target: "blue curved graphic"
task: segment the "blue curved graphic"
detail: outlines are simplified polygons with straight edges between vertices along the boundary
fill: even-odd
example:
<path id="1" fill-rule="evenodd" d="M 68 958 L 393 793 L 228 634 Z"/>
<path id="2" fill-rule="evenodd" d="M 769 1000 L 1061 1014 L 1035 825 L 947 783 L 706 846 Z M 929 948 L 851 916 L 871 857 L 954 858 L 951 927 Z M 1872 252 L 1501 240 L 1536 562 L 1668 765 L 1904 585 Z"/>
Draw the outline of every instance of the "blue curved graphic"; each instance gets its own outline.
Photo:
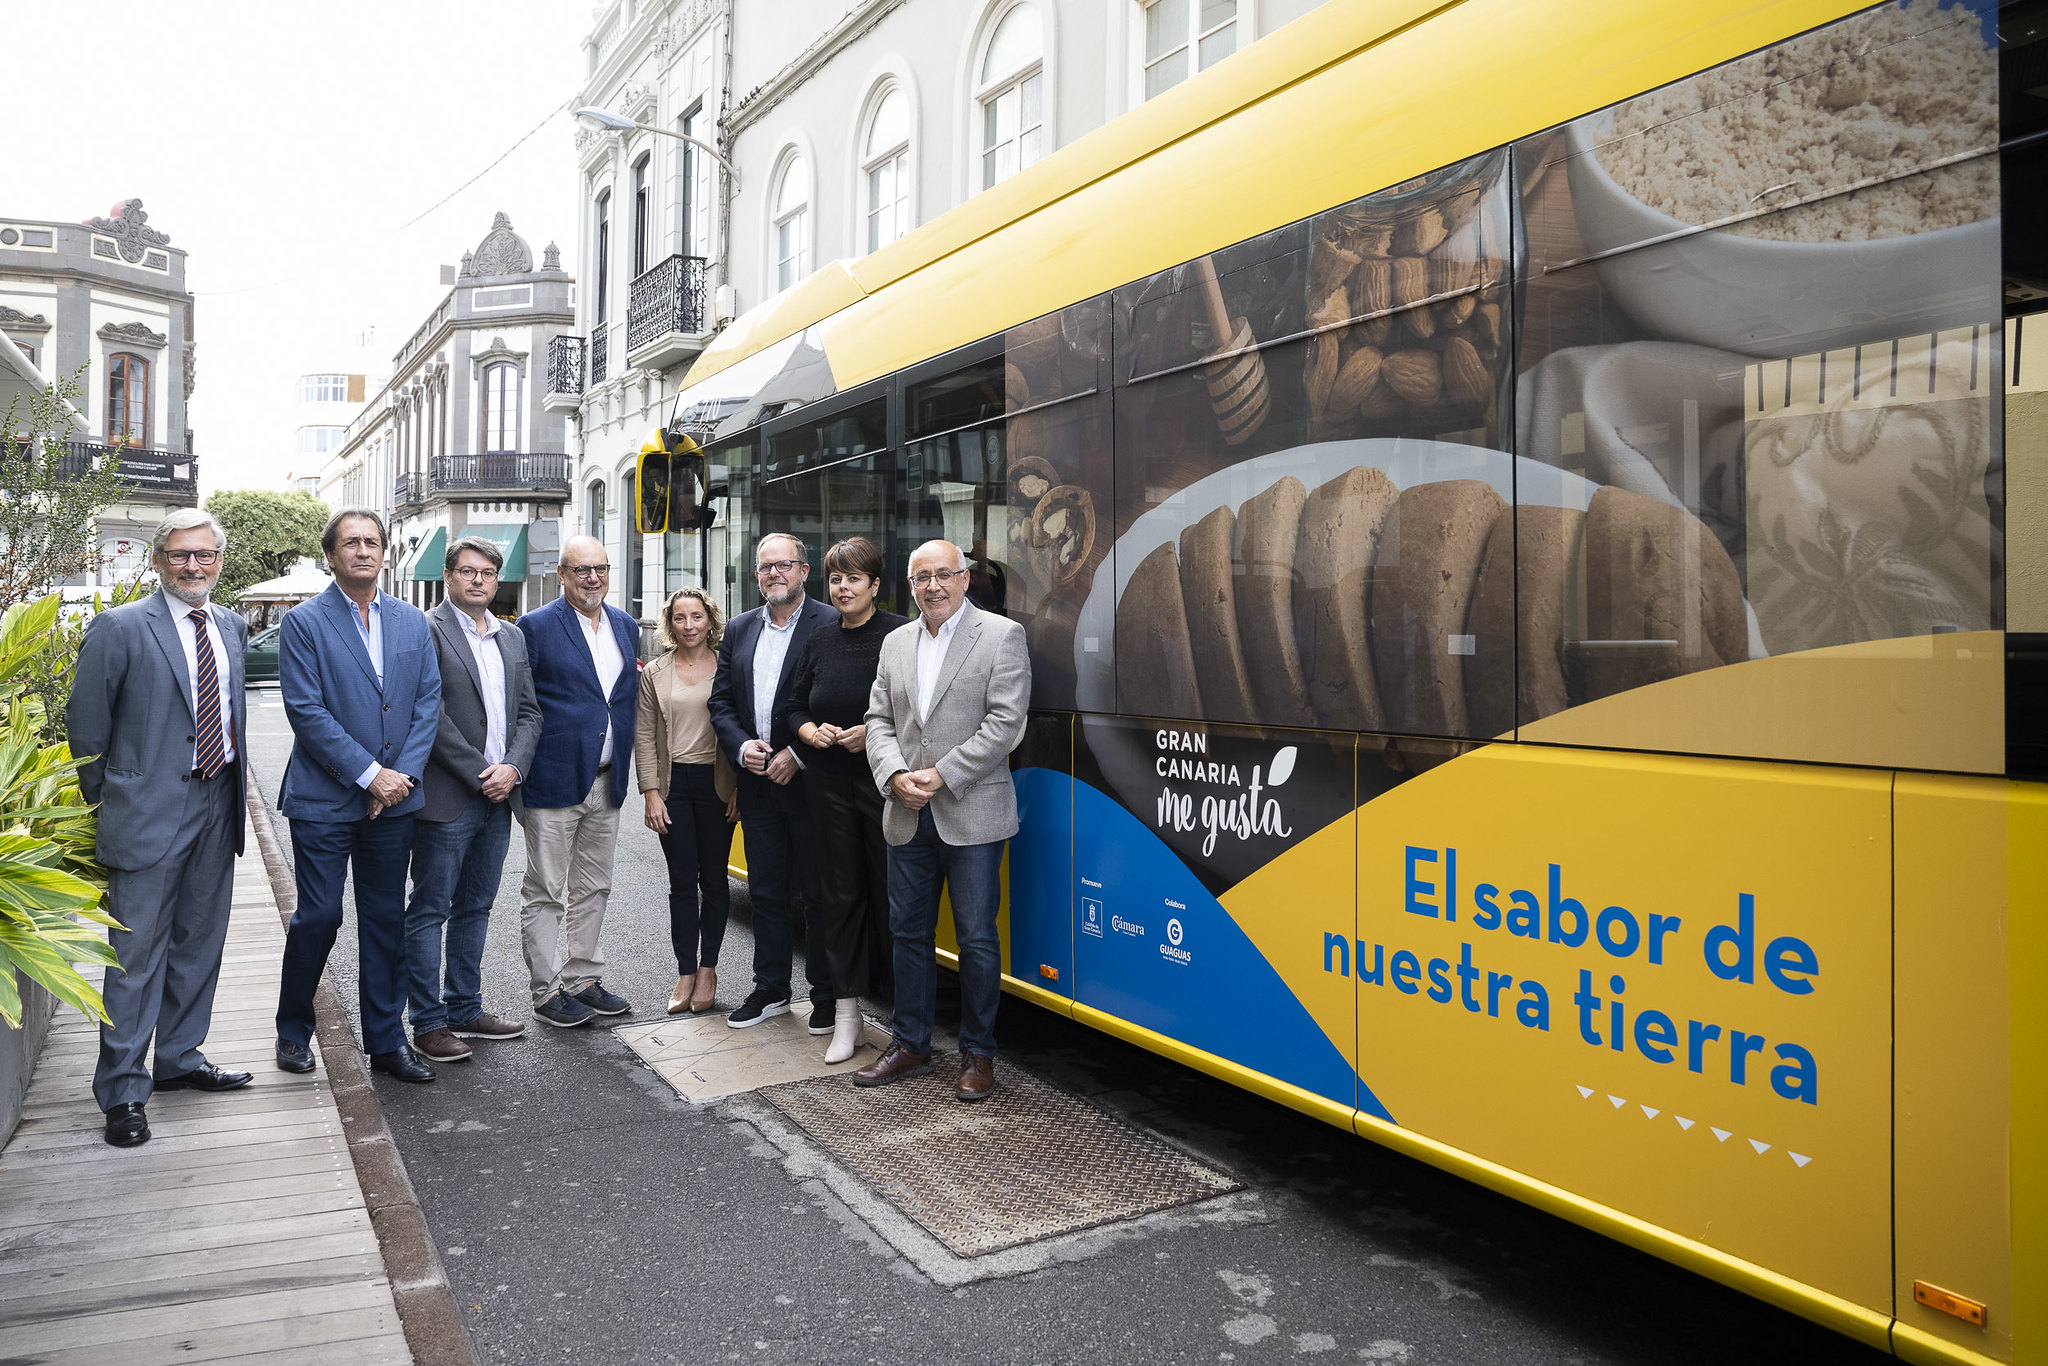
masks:
<path id="1" fill-rule="evenodd" d="M 1064 774 L 1027 768 L 1014 774 L 1024 806 L 1052 817 L 1072 802 L 1072 872 L 1057 839 L 1041 827 L 1022 837 L 1025 884 L 1050 892 L 1062 872 L 1071 877 L 1075 997 L 1079 1002 L 1330 1100 L 1392 1122 L 1392 1117 L 1222 905 L 1152 831 L 1107 794 Z M 1053 911 L 1058 900 L 1020 897 L 1018 845 L 1011 855 L 1013 960 L 1018 933 L 1050 939 L 1037 908 Z"/>

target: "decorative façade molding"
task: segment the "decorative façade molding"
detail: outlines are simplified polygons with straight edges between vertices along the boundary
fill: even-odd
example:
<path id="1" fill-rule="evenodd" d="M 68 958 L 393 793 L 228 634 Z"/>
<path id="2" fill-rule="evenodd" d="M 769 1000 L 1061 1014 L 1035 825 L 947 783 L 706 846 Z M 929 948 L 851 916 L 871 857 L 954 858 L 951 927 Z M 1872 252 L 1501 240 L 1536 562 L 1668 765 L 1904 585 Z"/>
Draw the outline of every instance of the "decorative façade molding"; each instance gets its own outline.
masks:
<path id="1" fill-rule="evenodd" d="M 167 346 L 169 339 L 167 335 L 154 332 L 146 324 L 136 321 L 120 324 L 108 323 L 98 329 L 97 336 L 103 341 L 112 345 L 139 347 L 160 351 Z"/>
<path id="2" fill-rule="evenodd" d="M 0 305 L 0 326 L 15 331 L 40 333 L 49 331 L 51 326 L 43 314 L 32 315 L 5 305 Z"/>
<path id="3" fill-rule="evenodd" d="M 112 209 L 108 217 L 95 217 L 87 220 L 87 226 L 113 239 L 121 258 L 132 265 L 142 263 L 150 248 L 167 246 L 171 240 L 168 235 L 148 226 L 148 216 L 140 198 L 130 198 Z"/>

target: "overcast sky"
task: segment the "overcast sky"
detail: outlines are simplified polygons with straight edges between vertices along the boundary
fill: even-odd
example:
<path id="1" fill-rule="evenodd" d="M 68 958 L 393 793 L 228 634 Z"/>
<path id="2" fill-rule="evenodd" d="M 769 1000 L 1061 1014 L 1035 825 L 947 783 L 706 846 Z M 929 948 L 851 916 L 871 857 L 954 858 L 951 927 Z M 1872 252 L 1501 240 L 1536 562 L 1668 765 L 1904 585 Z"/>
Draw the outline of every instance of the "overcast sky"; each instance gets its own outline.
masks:
<path id="1" fill-rule="evenodd" d="M 564 110 L 484 177 L 410 227 L 398 228 L 469 180 L 578 90 L 591 7 L 576 0 L 353 0 L 347 5 L 104 0 L 93 6 L 5 4 L 9 128 L 0 141 L 0 214 L 61 221 L 88 219 L 133 196 L 187 256 L 187 284 L 196 297 L 197 381 L 190 414 L 203 489 L 282 486 L 288 472 L 313 473 L 294 453 L 294 379 L 303 373 L 374 366 L 379 374 L 440 297 L 439 269 L 478 244 L 501 209 L 538 254 L 553 239 L 574 262 L 576 195 L 572 121 Z M 366 354 L 355 343 L 374 326 L 375 346 Z"/>

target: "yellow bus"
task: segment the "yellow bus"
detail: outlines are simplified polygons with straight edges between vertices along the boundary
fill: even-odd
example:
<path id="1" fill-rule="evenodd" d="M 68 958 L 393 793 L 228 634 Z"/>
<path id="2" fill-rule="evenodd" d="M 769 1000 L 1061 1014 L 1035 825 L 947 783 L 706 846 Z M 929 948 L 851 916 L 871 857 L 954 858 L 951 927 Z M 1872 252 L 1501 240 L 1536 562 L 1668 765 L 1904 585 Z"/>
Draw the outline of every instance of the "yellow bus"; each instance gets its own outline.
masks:
<path id="1" fill-rule="evenodd" d="M 1033 653 L 1033 720 L 1013 763 L 1025 825 L 1008 852 L 1004 981 L 1009 992 L 1566 1217 L 1918 1362 L 2048 1361 L 2048 991 L 2048 797 L 2041 631 L 2048 630 L 2048 334 L 2028 311 L 2048 295 L 2038 229 L 2046 54 L 1983 1 L 1695 0 L 1569 6 L 1508 0 L 1334 2 L 864 259 L 827 268 L 730 325 L 685 377 L 668 432 L 702 445 L 702 478 L 649 481 L 641 496 L 739 611 L 754 538 L 787 530 L 811 548 L 865 534 L 902 566 L 912 545 L 942 535 L 966 551 L 975 600 L 1024 624 Z"/>

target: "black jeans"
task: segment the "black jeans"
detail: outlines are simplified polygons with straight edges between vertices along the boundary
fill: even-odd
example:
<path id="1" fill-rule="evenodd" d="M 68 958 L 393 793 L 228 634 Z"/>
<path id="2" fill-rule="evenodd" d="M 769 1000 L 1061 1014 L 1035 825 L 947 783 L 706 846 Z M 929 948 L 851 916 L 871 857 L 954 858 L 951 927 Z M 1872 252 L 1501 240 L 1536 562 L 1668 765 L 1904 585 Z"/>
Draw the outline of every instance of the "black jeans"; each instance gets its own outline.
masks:
<path id="1" fill-rule="evenodd" d="M 729 904 L 728 865 L 734 829 L 725 817 L 725 802 L 715 792 L 714 765 L 673 763 L 670 772 L 670 787 L 666 805 L 670 828 L 658 837 L 666 859 L 670 885 L 669 903 L 671 935 L 679 977 L 694 974 L 700 966 L 716 967 L 728 920 Z"/>
<path id="2" fill-rule="evenodd" d="M 893 942 L 889 927 L 888 850 L 882 827 L 884 802 L 863 761 L 858 771 L 827 769 L 825 762 L 814 762 L 804 775 L 819 871 L 824 949 L 831 968 L 833 988 L 840 997 L 891 995 Z"/>
<path id="3" fill-rule="evenodd" d="M 776 1000 L 791 998 L 794 929 L 793 882 L 802 883 L 806 947 L 805 974 L 813 1004 L 829 1006 L 834 997 L 818 914 L 817 858 L 803 797 L 752 773 L 741 773 L 738 792 L 754 930 L 753 986 Z M 793 782 L 804 783 L 808 776 L 800 774 Z"/>

